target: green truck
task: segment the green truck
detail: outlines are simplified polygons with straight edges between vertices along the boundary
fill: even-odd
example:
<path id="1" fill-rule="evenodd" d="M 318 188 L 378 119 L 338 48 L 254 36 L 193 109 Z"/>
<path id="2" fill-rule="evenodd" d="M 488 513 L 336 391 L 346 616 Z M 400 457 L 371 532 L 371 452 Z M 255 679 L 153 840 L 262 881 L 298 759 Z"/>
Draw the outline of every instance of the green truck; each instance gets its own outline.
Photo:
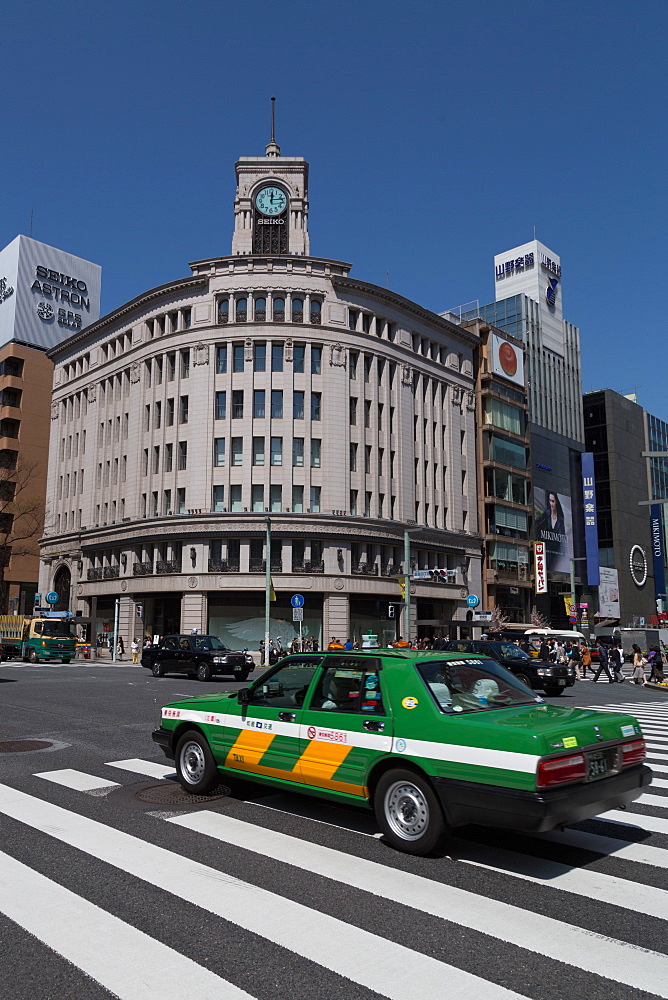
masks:
<path id="1" fill-rule="evenodd" d="M 13 616 L 0 616 L 0 636 L 2 640 L 3 658 L 22 657 L 23 661 L 35 663 L 58 660 L 67 663 L 75 657 L 77 638 L 76 626 L 70 612 L 44 612 L 29 617 Z"/>
<path id="2" fill-rule="evenodd" d="M 162 709 L 161 726 L 153 732 L 153 739 L 172 760 L 184 790 L 204 795 L 235 775 L 271 786 L 372 809 L 388 843 L 412 854 L 430 853 L 449 829 L 472 823 L 536 833 L 583 820 L 613 808 L 623 808 L 639 796 L 653 774 L 645 764 L 645 744 L 639 722 L 629 715 L 549 705 L 497 662 L 488 657 L 438 651 L 382 650 L 344 651 L 288 656 L 248 688 L 172 702 Z"/>

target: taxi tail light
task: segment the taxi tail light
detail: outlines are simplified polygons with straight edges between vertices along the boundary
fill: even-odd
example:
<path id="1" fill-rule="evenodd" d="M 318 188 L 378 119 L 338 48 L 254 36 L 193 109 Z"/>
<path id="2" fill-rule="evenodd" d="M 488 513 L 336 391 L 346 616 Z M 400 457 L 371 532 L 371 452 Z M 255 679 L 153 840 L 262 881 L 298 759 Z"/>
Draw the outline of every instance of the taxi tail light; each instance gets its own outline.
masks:
<path id="1" fill-rule="evenodd" d="M 555 759 L 539 762 L 537 772 L 537 786 L 541 788 L 586 778 L 586 765 L 584 757 L 581 753 Z"/>
<path id="2" fill-rule="evenodd" d="M 646 755 L 646 748 L 644 739 L 639 739 L 622 744 L 622 767 L 638 764 L 644 762 Z"/>

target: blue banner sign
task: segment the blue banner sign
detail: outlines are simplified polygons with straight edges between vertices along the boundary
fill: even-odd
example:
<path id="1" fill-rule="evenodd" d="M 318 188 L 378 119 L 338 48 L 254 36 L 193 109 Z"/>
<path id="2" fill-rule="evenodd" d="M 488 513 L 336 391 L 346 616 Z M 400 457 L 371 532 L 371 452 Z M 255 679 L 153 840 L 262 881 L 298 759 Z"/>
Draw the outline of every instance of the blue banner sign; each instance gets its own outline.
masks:
<path id="1" fill-rule="evenodd" d="M 582 458 L 583 513 L 587 570 L 587 583 L 591 586 L 599 586 L 600 582 L 598 546 L 597 516 L 593 452 L 583 452 Z"/>
<path id="2" fill-rule="evenodd" d="M 650 508 L 653 561 L 653 566 L 655 586 L 655 599 L 665 598 L 664 542 L 662 516 L 662 505 L 653 503 Z"/>

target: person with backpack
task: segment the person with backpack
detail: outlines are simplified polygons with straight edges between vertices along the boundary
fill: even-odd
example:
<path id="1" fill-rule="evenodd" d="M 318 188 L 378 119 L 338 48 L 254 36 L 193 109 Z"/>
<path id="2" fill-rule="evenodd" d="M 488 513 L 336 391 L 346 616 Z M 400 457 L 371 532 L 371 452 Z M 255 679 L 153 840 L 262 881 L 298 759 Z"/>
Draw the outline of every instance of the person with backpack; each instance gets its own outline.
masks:
<path id="1" fill-rule="evenodd" d="M 620 642 L 616 642 L 613 646 L 610 655 L 610 660 L 615 681 L 622 684 L 625 680 L 623 672 L 623 655 Z"/>

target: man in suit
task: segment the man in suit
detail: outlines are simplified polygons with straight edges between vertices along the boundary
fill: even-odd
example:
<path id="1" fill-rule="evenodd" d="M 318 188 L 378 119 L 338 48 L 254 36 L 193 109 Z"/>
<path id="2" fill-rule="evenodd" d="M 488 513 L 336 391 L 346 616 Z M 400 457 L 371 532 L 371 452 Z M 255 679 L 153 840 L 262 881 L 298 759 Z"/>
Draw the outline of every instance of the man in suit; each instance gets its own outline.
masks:
<path id="1" fill-rule="evenodd" d="M 607 675 L 609 683 L 615 683 L 614 679 L 610 671 L 608 660 L 608 653 L 606 647 L 601 643 L 598 648 L 599 662 L 599 666 L 593 678 L 593 682 L 596 683 L 602 671 L 604 671 Z"/>

